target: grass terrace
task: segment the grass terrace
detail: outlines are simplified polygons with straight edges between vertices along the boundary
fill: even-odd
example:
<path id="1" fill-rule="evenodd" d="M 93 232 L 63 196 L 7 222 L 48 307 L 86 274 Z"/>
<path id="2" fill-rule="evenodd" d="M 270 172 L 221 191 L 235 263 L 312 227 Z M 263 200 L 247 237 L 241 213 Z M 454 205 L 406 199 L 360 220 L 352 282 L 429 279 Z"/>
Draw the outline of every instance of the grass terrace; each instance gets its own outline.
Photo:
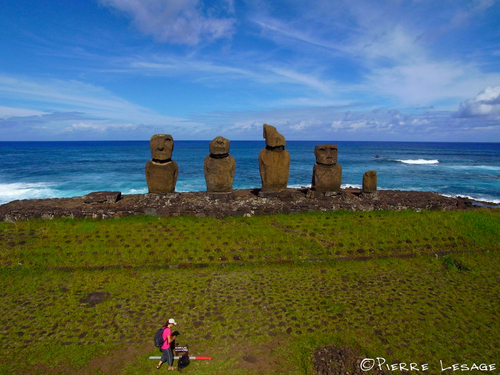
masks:
<path id="1" fill-rule="evenodd" d="M 342 348 L 352 348 L 361 356 L 382 357 L 389 363 L 428 363 L 428 374 L 442 374 L 440 359 L 446 368 L 454 364 L 496 364 L 495 374 L 500 367 L 500 307 L 500 212 L 492 209 L 456 212 L 338 212 L 218 219 L 184 217 L 161 219 L 148 216 L 97 221 L 61 219 L 49 221 L 34 220 L 0 224 L 1 331 L 0 374 L 138 374 L 159 373 L 149 355 L 159 355 L 152 342 L 154 332 L 171 316 L 179 322 L 178 345 L 188 344 L 192 355 L 213 356 L 211 361 L 193 361 L 183 372 L 193 374 L 313 374 L 311 355 L 316 348 L 332 344 Z"/>

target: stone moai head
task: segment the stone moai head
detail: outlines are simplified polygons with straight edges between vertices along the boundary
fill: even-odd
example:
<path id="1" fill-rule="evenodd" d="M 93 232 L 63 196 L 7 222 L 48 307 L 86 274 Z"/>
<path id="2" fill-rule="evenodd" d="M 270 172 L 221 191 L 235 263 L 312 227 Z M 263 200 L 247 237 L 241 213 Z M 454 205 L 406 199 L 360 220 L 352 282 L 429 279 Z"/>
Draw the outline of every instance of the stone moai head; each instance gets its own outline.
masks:
<path id="1" fill-rule="evenodd" d="M 332 165 L 337 163 L 338 150 L 337 145 L 329 144 L 324 144 L 322 145 L 316 145 L 315 148 L 314 153 L 316 157 L 316 162 L 319 164 L 328 165 Z"/>
<path id="2" fill-rule="evenodd" d="M 211 141 L 209 145 L 209 150 L 210 154 L 217 155 L 222 155 L 227 154 L 229 153 L 230 145 L 230 141 L 222 136 L 218 136 Z"/>
<path id="3" fill-rule="evenodd" d="M 284 136 L 279 133 L 274 126 L 273 126 L 265 124 L 263 126 L 263 136 L 266 140 L 266 146 L 271 147 L 282 147 L 286 146 L 286 142 Z"/>
<path id="4" fill-rule="evenodd" d="M 151 137 L 150 141 L 151 155 L 152 159 L 159 160 L 167 160 L 171 158 L 174 147 L 174 142 L 172 136 L 168 134 L 156 134 Z"/>

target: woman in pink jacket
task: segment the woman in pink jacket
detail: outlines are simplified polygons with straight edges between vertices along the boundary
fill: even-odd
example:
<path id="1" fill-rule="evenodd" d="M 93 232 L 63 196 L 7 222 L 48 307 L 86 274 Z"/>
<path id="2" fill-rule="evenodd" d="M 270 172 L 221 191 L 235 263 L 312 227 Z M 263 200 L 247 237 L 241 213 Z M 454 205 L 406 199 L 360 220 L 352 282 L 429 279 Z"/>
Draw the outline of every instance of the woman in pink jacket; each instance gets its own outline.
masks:
<path id="1" fill-rule="evenodd" d="M 165 324 L 163 334 L 164 344 L 160 347 L 160 351 L 163 353 L 159 362 L 156 368 L 159 369 L 165 361 L 168 363 L 168 370 L 176 370 L 176 367 L 173 367 L 173 354 L 171 344 L 175 339 L 177 337 L 172 335 L 171 330 L 172 327 L 177 324 L 173 318 L 170 318 Z"/>

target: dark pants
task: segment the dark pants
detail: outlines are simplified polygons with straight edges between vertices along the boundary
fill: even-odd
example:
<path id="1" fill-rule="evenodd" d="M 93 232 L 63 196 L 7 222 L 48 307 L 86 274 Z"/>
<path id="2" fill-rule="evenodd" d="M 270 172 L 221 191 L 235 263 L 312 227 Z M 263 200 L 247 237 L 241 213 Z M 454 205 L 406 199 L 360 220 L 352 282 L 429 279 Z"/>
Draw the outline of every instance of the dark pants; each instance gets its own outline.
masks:
<path id="1" fill-rule="evenodd" d="M 166 362 L 169 366 L 173 366 L 173 354 L 171 348 L 163 349 L 160 348 L 160 351 L 163 353 L 160 360 L 162 362 Z"/>

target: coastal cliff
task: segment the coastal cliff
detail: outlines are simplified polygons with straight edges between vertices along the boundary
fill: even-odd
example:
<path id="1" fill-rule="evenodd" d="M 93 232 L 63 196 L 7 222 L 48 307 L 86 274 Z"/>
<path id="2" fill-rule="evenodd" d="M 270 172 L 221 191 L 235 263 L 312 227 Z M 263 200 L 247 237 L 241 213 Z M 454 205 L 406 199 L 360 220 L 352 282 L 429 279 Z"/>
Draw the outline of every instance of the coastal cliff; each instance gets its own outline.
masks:
<path id="1" fill-rule="evenodd" d="M 102 219 L 141 215 L 150 215 L 159 217 L 188 216 L 223 218 L 229 216 L 247 216 L 286 213 L 297 213 L 313 211 L 329 211 L 344 210 L 361 211 L 384 210 L 441 210 L 448 211 L 478 207 L 474 203 L 464 198 L 447 197 L 431 192 L 380 190 L 373 193 L 364 193 L 359 190 L 347 189 L 334 193 L 324 193 L 314 192 L 308 189 L 291 189 L 275 194 L 259 194 L 260 189 L 247 189 L 243 190 L 235 190 L 230 193 L 186 192 L 180 193 L 123 195 L 119 192 L 95 192 L 81 197 L 49 199 L 17 200 L 0 206 L 0 221 L 15 221 L 35 218 L 50 219 L 58 217 L 69 218 L 91 218 Z"/>

